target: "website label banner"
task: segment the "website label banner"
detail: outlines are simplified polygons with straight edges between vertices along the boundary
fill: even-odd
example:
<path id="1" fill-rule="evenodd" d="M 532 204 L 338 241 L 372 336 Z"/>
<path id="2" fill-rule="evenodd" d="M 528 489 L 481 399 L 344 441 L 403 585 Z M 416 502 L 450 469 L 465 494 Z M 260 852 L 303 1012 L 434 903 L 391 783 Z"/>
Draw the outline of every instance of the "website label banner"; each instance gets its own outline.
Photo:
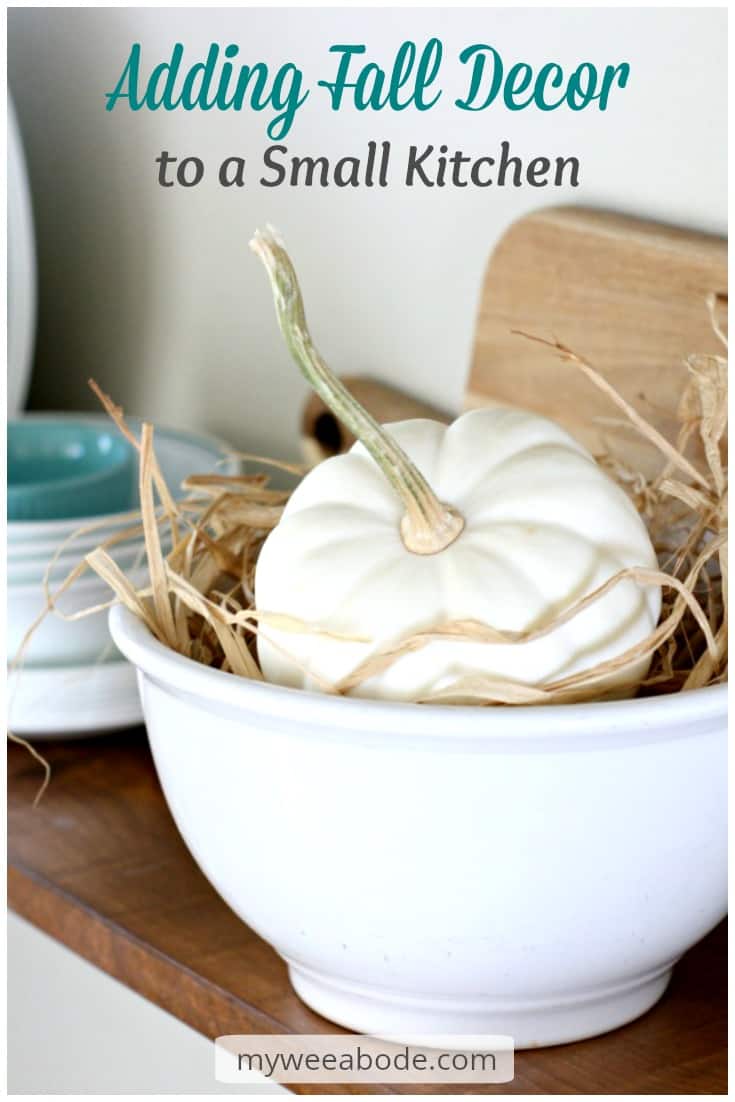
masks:
<path id="1" fill-rule="evenodd" d="M 215 1042 L 215 1077 L 220 1083 L 251 1083 L 265 1076 L 277 1083 L 370 1083 L 437 1084 L 506 1083 L 512 1081 L 514 1073 L 514 1043 L 512 1037 L 499 1035 L 424 1035 L 411 1037 L 379 1039 L 363 1035 L 249 1035 L 220 1036 Z"/>

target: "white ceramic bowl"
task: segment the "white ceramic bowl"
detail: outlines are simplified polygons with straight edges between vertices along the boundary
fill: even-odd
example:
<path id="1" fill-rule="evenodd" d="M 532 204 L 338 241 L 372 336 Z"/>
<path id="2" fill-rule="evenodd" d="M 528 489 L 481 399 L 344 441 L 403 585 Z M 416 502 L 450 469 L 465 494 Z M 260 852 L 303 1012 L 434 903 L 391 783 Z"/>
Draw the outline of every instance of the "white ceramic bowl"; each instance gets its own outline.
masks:
<path id="1" fill-rule="evenodd" d="M 157 426 L 154 435 L 154 446 L 162 472 L 173 495 L 178 498 L 184 496 L 180 489 L 181 482 L 191 474 L 204 473 L 218 469 L 220 473 L 237 473 L 240 468 L 239 461 L 225 458 L 228 446 L 215 437 Z M 14 556 L 17 548 L 39 543 L 58 545 L 78 530 L 95 524 L 96 538 L 92 546 L 123 528 L 129 527 L 135 523 L 135 514 L 115 513 L 100 517 L 82 517 L 60 520 L 7 522 L 8 553 Z M 109 418 L 103 415 L 69 414 L 74 420 L 99 426 L 110 426 Z M 64 414 L 28 414 L 25 418 L 36 422 L 60 420 Z M 134 431 L 138 430 L 139 422 L 133 418 L 129 422 Z M 79 537 L 83 543 L 88 541 L 90 536 Z M 219 459 L 223 464 L 217 469 Z"/>
<path id="2" fill-rule="evenodd" d="M 720 686 L 670 697 L 561 707 L 514 708 L 436 707 L 335 698 L 253 682 L 198 665 L 164 647 L 125 609 L 111 611 L 110 631 L 121 652 L 137 666 L 145 719 L 159 777 L 179 830 L 207 877 L 236 913 L 282 955 L 301 998 L 321 1014 L 353 1030 L 375 1034 L 512 1034 L 519 1048 L 570 1041 L 609 1030 L 643 1013 L 662 995 L 676 960 L 722 918 L 726 907 L 726 688 Z"/>

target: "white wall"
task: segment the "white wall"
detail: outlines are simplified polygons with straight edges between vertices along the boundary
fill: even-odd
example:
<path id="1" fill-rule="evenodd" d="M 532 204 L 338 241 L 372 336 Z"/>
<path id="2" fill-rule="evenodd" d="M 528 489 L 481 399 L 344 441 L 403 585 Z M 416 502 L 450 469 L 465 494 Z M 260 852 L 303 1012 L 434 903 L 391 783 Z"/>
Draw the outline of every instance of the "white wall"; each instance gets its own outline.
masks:
<path id="1" fill-rule="evenodd" d="M 284 231 L 302 274 L 314 334 L 335 369 L 379 375 L 448 408 L 459 408 L 469 362 L 476 298 L 487 255 L 508 222 L 533 206 L 568 201 L 607 206 L 721 233 L 726 226 L 726 14 L 714 9 L 597 9 L 352 10 L 40 9 L 9 12 L 9 74 L 30 163 L 40 249 L 41 318 L 33 403 L 52 407 L 92 406 L 84 381 L 92 373 L 133 413 L 219 433 L 242 447 L 284 455 L 296 453 L 295 429 L 305 388 L 279 342 L 263 273 L 245 246 L 254 226 L 269 219 Z M 285 142 L 292 153 L 360 154 L 369 138 L 391 139 L 397 151 L 427 141 L 491 155 L 505 137 L 522 156 L 565 153 L 581 157 L 583 185 L 575 191 L 372 189 L 219 189 L 211 166 L 237 152 L 257 160 L 267 143 L 264 114 L 105 111 L 104 93 L 113 88 L 133 40 L 141 42 L 148 62 L 162 60 L 179 39 L 191 61 L 203 57 L 211 41 L 240 43 L 242 61 L 296 59 L 310 83 L 329 71 L 327 47 L 337 41 L 362 41 L 385 63 L 405 37 L 420 41 L 440 35 L 450 60 L 468 42 L 489 41 L 510 61 L 631 62 L 630 87 L 612 97 L 608 112 L 458 112 L 451 105 L 461 67 L 446 64 L 443 102 L 427 113 L 331 114 L 324 99 L 312 93 Z M 210 176 L 195 190 L 158 188 L 154 159 L 162 149 L 204 157 Z"/>
<path id="2" fill-rule="evenodd" d="M 33 926 L 11 913 L 8 920 L 8 1094 L 202 1094 L 287 1095 L 286 1089 L 265 1079 L 252 1086 L 227 1086 L 214 1081 L 214 1048 L 209 1040 L 83 960 Z"/>

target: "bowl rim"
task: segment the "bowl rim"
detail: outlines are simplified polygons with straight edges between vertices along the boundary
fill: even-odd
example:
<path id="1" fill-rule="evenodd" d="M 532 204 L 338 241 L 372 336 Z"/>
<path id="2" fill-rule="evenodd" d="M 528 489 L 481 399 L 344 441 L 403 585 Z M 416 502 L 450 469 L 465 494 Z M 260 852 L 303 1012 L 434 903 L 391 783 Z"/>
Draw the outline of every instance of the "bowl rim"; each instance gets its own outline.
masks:
<path id="1" fill-rule="evenodd" d="M 110 633 L 119 650 L 146 676 L 168 689 L 224 707 L 277 720 L 284 720 L 294 727 L 340 728 L 346 735 L 359 732 L 379 735 L 388 731 L 399 740 L 402 736 L 495 742 L 511 737 L 521 742 L 540 739 L 545 743 L 570 737 L 588 742 L 596 735 L 646 735 L 664 741 L 669 737 L 681 737 L 688 727 L 713 724 L 727 713 L 727 682 L 682 693 L 622 700 L 560 705 L 500 705 L 490 708 L 473 705 L 435 705 L 337 696 L 251 680 L 205 666 L 175 652 L 154 637 L 138 617 L 118 603 L 109 610 Z"/>
<path id="2" fill-rule="evenodd" d="M 42 423 L 78 430 L 82 429 L 90 431 L 98 439 L 105 435 L 113 440 L 119 452 L 118 456 L 109 464 L 83 474 L 73 474 L 57 479 L 46 479 L 19 484 L 7 483 L 8 498 L 21 499 L 31 499 L 41 495 L 79 490 L 115 479 L 133 470 L 135 457 L 132 445 L 117 433 L 113 424 L 105 430 L 102 426 L 81 420 L 50 417 L 42 421 L 38 419 L 12 418 L 7 424 L 8 434 L 16 427 L 24 429 Z M 58 519 L 64 521 L 68 518 L 38 518 L 42 519 Z"/>

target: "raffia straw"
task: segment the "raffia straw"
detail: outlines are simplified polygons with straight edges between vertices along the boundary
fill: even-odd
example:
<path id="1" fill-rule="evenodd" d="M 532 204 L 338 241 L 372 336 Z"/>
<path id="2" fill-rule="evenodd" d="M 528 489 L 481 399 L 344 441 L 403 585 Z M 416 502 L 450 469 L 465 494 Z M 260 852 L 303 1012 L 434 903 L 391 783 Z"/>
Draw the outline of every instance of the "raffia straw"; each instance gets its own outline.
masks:
<path id="1" fill-rule="evenodd" d="M 262 680 L 262 675 L 253 657 L 248 650 L 243 638 L 238 632 L 232 630 L 226 614 L 217 604 L 207 599 L 182 577 L 169 570 L 167 576 L 171 591 L 177 594 L 191 611 L 198 613 L 211 625 L 221 645 L 228 664 L 233 673 L 257 680 Z"/>
<path id="2" fill-rule="evenodd" d="M 263 489 L 268 477 L 264 475 L 225 475 L 210 474 L 206 475 L 192 475 L 186 478 L 182 484 L 182 488 L 186 490 L 197 490 L 203 493 L 217 495 L 224 489 L 232 489 L 236 491 L 244 487 L 252 488 L 252 494 L 261 491 L 260 500 L 272 502 L 277 501 L 282 502 L 288 499 L 288 493 L 284 491 L 275 491 Z"/>
<path id="3" fill-rule="evenodd" d="M 602 681 L 651 655 L 652 662 L 643 692 L 673 692 L 703 687 L 727 678 L 728 604 L 727 535 L 727 471 L 722 455 L 727 425 L 727 362 L 720 356 L 691 355 L 686 362 L 688 379 L 678 408 L 680 426 L 673 444 L 643 418 L 589 362 L 559 341 L 519 334 L 548 347 L 603 392 L 623 416 L 596 419 L 604 427 L 608 451 L 598 459 L 636 503 L 659 550 L 660 570 L 625 569 L 544 625 L 526 632 L 509 632 L 471 620 L 440 624 L 377 649 L 345 679 L 333 684 L 309 674 L 323 693 L 350 693 L 403 657 L 434 641 L 516 645 L 537 639 L 572 619 L 624 581 L 660 586 L 664 595 L 661 620 L 649 637 L 612 659 L 547 684 L 531 686 L 500 677 L 466 676 L 421 699 L 418 703 L 532 705 L 603 699 Z M 52 594 L 46 573 L 46 610 L 61 615 L 55 603 L 88 565 L 111 586 L 115 598 L 143 621 L 156 638 L 185 655 L 240 676 L 261 680 L 254 644 L 258 632 L 286 653 L 269 632 L 321 634 L 339 641 L 370 643 L 362 637 L 331 632 L 325 624 L 303 622 L 286 611 L 262 612 L 253 608 L 253 577 L 261 543 L 279 521 L 289 493 L 269 488 L 267 471 L 235 476 L 192 473 L 184 484 L 191 496 L 178 504 L 171 496 L 156 460 L 153 429 L 144 424 L 139 440 L 126 424 L 122 410 L 95 385 L 90 384 L 117 426 L 140 453 L 140 513 L 129 516 L 140 524 L 112 538 L 87 555 Z M 137 589 L 109 555 L 110 547 L 142 529 L 151 584 Z M 662 467 L 653 480 L 628 467 L 623 454 L 616 454 L 614 434 L 634 432 L 661 454 Z M 306 467 L 233 450 L 233 456 L 300 477 Z M 699 438 L 707 470 L 700 470 L 685 452 Z M 714 332 L 726 347 L 726 338 L 717 321 L 715 296 L 707 301 Z M 165 524 L 171 531 L 172 550 L 164 556 L 160 529 Z M 78 619 L 106 605 L 65 616 Z M 47 769 L 47 764 L 31 746 L 27 747 Z"/>
<path id="4" fill-rule="evenodd" d="M 121 433 L 139 453 L 142 445 L 125 421 L 123 409 L 115 404 L 111 398 L 101 389 L 94 379 L 89 379 L 88 384 Z M 154 454 L 150 457 L 151 469 L 151 474 L 173 534 L 174 542 L 178 539 L 178 530 L 177 526 L 178 510 L 175 501 L 171 495 Z"/>
<path id="5" fill-rule="evenodd" d="M 398 659 L 435 641 L 516 645 L 532 642 L 556 630 L 609 592 L 624 580 L 632 580 L 642 586 L 670 587 L 678 591 L 679 601 L 670 614 L 647 638 L 614 658 L 600 663 L 592 669 L 548 685 L 547 692 L 567 692 L 636 664 L 666 641 L 676 629 L 687 608 L 694 615 L 705 637 L 710 658 L 718 660 L 718 648 L 707 619 L 699 603 L 685 583 L 660 571 L 628 568 L 616 574 L 592 592 L 572 605 L 552 621 L 537 629 L 525 632 L 504 632 L 473 621 L 452 622 L 431 630 L 418 633 L 375 652 L 337 685 L 338 692 L 346 693 L 384 671 Z M 690 576 L 690 585 L 708 557 L 719 549 L 719 545 L 702 558 Z M 499 682 L 499 678 L 487 677 L 488 700 Z M 481 680 L 479 675 L 471 680 L 476 684 Z"/>
<path id="6" fill-rule="evenodd" d="M 155 464 L 152 445 L 153 437 L 153 427 L 148 423 L 143 423 L 141 434 L 139 488 L 145 545 L 153 597 L 153 601 L 162 641 L 172 648 L 177 650 L 177 634 L 171 602 L 168 590 L 166 568 L 162 551 L 159 530 L 155 515 L 155 505 L 153 497 L 153 479 Z"/>
<path id="7" fill-rule="evenodd" d="M 145 599 L 145 593 L 136 589 L 118 565 L 103 548 L 97 548 L 87 555 L 86 560 L 89 565 L 110 588 L 115 595 L 117 602 L 121 603 L 137 616 L 160 641 L 165 642 L 156 618 L 150 611 Z M 85 609 L 76 614 L 76 618 L 82 618 L 100 610 L 101 605 L 91 609 Z M 113 598 L 106 607 L 116 603 Z"/>
<path id="8" fill-rule="evenodd" d="M 266 467 L 271 467 L 296 476 L 302 477 L 308 472 L 309 466 L 302 464 L 297 464 L 242 451 L 230 450 L 227 454 L 229 457 L 247 462 L 252 462 L 260 464 Z"/>
<path id="9" fill-rule="evenodd" d="M 34 808 L 38 805 L 46 790 L 51 780 L 51 768 L 49 763 L 35 748 L 29 741 L 11 731 L 7 731 L 7 738 L 12 741 L 21 746 L 38 762 L 44 771 L 44 778 L 34 797 L 33 804 Z"/>
<path id="10" fill-rule="evenodd" d="M 718 304 L 727 309 L 728 299 L 728 295 L 710 292 L 706 297 L 705 301 L 709 316 L 710 323 L 713 331 L 723 345 L 726 350 L 728 349 L 728 339 L 724 332 L 719 324 L 716 313 Z"/>
<path id="11" fill-rule="evenodd" d="M 707 486 L 707 480 L 665 437 L 639 414 L 592 365 L 558 340 L 550 340 L 519 330 L 510 331 L 530 341 L 545 345 L 559 354 L 561 358 L 574 365 L 622 411 L 642 436 L 655 445 L 669 460 L 673 465 L 678 467 L 691 478 L 702 485 Z"/>
<path id="12" fill-rule="evenodd" d="M 651 691 L 697 686 L 722 678 L 726 669 L 727 631 L 720 619 L 726 607 L 726 472 L 719 453 L 726 426 L 723 396 L 727 383 L 725 362 L 716 357 L 691 357 L 688 363 L 690 382 L 682 402 L 680 432 L 675 446 L 644 420 L 586 360 L 561 343 L 531 336 L 577 368 L 617 406 L 627 424 L 662 454 L 662 473 L 650 483 L 611 454 L 608 464 L 620 483 L 643 500 L 655 536 L 667 547 L 661 519 L 686 528 L 681 541 L 666 553 L 675 571 L 626 569 L 534 631 L 511 633 L 471 621 L 444 624 L 396 641 L 375 651 L 346 678 L 335 684 L 319 683 L 323 692 L 350 693 L 400 658 L 436 640 L 498 644 L 530 642 L 560 627 L 626 579 L 642 586 L 655 585 L 671 592 L 656 630 L 633 648 L 595 667 L 542 686 L 526 687 L 498 678 L 471 677 L 429 697 L 434 702 L 468 697 L 483 703 L 522 703 L 593 699 L 601 680 L 658 653 L 646 684 Z M 173 597 L 188 616 L 187 639 L 181 640 L 181 622 L 177 623 L 177 649 L 190 654 L 206 640 L 210 661 L 244 676 L 260 676 L 253 648 L 255 634 L 277 628 L 281 638 L 290 633 L 331 634 L 324 625 L 304 623 L 286 613 L 262 613 L 252 609 L 252 576 L 262 540 L 279 519 L 287 494 L 269 490 L 263 472 L 253 476 L 191 476 L 186 483 L 191 491 L 202 496 L 181 504 L 179 512 L 192 531 L 168 556 L 164 579 L 161 558 L 154 571 L 153 591 L 162 590 L 155 606 L 159 637 L 164 632 L 161 616 Z M 683 451 L 695 433 L 701 438 L 709 472 L 702 473 Z M 720 577 L 716 587 L 707 573 L 717 561 Z M 159 555 L 150 521 L 153 566 Z M 681 669 L 681 654 L 687 654 L 691 668 Z M 276 461 L 271 465 L 293 471 L 298 468 Z"/>

